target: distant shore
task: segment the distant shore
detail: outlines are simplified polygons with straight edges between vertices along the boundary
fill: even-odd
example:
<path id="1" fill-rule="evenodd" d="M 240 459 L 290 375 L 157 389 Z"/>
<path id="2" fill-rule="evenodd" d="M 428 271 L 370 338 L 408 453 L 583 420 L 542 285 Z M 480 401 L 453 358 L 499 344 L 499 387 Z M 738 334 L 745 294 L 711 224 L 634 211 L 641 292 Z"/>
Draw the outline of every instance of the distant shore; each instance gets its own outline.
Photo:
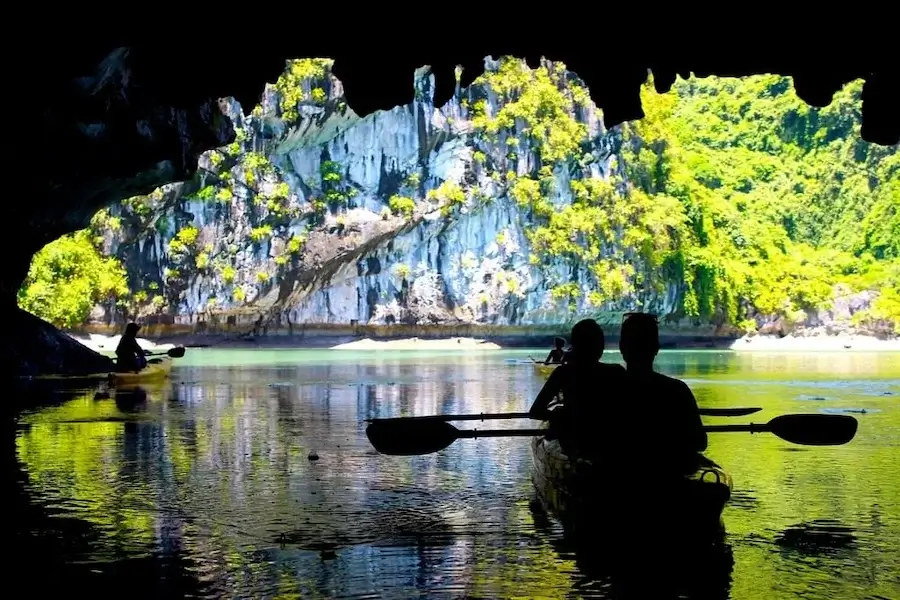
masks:
<path id="1" fill-rule="evenodd" d="M 880 351 L 900 351 L 900 338 L 886 339 L 879 339 L 872 336 L 852 335 L 787 336 L 783 337 L 757 335 L 744 337 L 734 341 L 731 345 L 732 350 L 740 352 L 823 351 L 861 351 L 865 352 Z"/>
<path id="2" fill-rule="evenodd" d="M 464 350 L 481 351 L 522 348 L 551 348 L 557 335 L 512 333 L 487 335 L 456 335 L 451 330 L 442 335 L 433 331 L 423 335 L 353 335 L 320 333 L 301 335 L 286 335 L 282 334 L 253 336 L 203 333 L 196 334 L 180 333 L 156 336 L 150 333 L 137 339 L 145 349 L 167 349 L 179 345 L 184 347 L 231 349 L 258 348 L 276 349 L 281 348 L 355 350 Z M 664 349 L 727 349 L 735 338 L 715 337 L 695 335 L 662 335 L 661 340 Z M 121 336 L 96 333 L 73 333 L 68 334 L 95 351 L 108 354 L 113 352 Z M 610 350 L 617 348 L 617 337 L 607 336 L 607 346 Z"/>
<path id="3" fill-rule="evenodd" d="M 139 338 L 139 342 L 144 349 L 163 352 L 177 345 L 189 347 L 213 347 L 223 349 L 262 348 L 295 348 L 353 350 L 447 351 L 451 350 L 486 351 L 519 348 L 539 348 L 552 346 L 553 338 L 545 336 L 430 336 L 426 337 L 410 336 L 387 337 L 380 339 L 364 336 L 287 336 L 283 335 L 248 337 L 202 334 Z M 662 335 L 662 349 L 715 349 L 742 352 L 825 351 L 900 351 L 900 338 L 883 340 L 868 336 L 852 335 L 824 336 L 765 336 L 757 335 L 738 338 L 691 336 L 670 336 Z M 90 349 L 106 354 L 113 354 L 120 337 L 97 334 L 77 334 L 69 334 Z M 617 349 L 617 338 L 607 338 L 607 349 Z"/>
<path id="4" fill-rule="evenodd" d="M 498 344 L 480 339 L 468 338 L 423 339 L 415 337 L 406 339 L 388 340 L 373 340 L 368 338 L 331 346 L 332 350 L 472 350 L 477 351 L 500 350 L 504 348 Z"/>

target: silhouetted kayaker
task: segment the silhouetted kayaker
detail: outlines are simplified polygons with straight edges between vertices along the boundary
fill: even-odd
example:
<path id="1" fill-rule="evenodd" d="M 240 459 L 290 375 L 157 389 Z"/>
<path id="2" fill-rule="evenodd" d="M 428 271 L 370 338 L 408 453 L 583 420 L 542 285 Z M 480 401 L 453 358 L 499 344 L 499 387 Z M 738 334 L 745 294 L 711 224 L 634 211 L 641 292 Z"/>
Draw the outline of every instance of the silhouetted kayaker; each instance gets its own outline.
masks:
<path id="1" fill-rule="evenodd" d="M 603 407 L 601 403 L 602 398 L 610 394 L 616 397 L 618 387 L 624 376 L 624 369 L 619 365 L 599 363 L 605 348 L 605 337 L 599 324 L 591 318 L 578 322 L 573 328 L 571 334 L 571 351 L 566 355 L 565 362 L 554 370 L 538 395 L 529 412 L 535 419 L 550 420 L 552 430 L 556 431 L 567 453 L 572 451 L 587 452 L 596 436 L 595 425 Z M 550 403 L 561 396 L 561 407 L 550 411 Z"/>
<path id="2" fill-rule="evenodd" d="M 559 364 L 563 363 L 567 353 L 564 351 L 565 339 L 561 337 L 555 337 L 555 348 L 551 350 L 544 362 L 547 364 Z"/>
<path id="3" fill-rule="evenodd" d="M 127 325 L 125 330 L 115 351 L 117 359 L 117 370 L 121 372 L 134 371 L 139 371 L 145 367 L 147 363 L 144 350 L 140 346 L 137 341 L 136 336 L 141 327 L 137 324 L 133 322 Z"/>
<path id="4" fill-rule="evenodd" d="M 626 364 L 625 390 L 627 388 L 630 404 L 640 406 L 640 426 L 643 451 L 652 454 L 657 464 L 662 461 L 677 469 L 693 465 L 698 452 L 707 449 L 707 436 L 702 424 L 696 400 L 690 389 L 684 382 L 654 371 L 653 365 L 659 350 L 658 322 L 655 316 L 645 313 L 627 313 L 622 323 L 619 346 Z"/>

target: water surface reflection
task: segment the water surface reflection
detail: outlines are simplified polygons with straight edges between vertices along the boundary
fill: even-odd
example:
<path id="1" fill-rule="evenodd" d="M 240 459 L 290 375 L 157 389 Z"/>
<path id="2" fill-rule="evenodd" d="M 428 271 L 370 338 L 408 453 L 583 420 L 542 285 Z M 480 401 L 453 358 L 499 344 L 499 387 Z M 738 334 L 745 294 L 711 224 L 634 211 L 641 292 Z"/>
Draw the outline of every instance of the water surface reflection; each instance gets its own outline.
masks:
<path id="1" fill-rule="evenodd" d="M 479 357 L 341 353 L 334 361 L 320 353 L 282 351 L 267 361 L 250 352 L 206 351 L 174 370 L 171 386 L 114 391 L 107 399 L 90 391 L 62 403 L 23 414 L 15 448 L 26 477 L 27 503 L 43 527 L 84 531 L 62 561 L 89 561 L 88 580 L 115 582 L 129 574 L 145 586 L 136 593 L 180 592 L 221 597 L 410 597 L 615 595 L 610 576 L 566 544 L 563 529 L 534 506 L 527 439 L 499 438 L 460 441 L 441 453 L 413 458 L 377 456 L 363 435 L 366 417 L 525 410 L 542 383 L 529 367 L 506 364 L 507 354 Z M 798 394 L 826 389 L 816 407 L 860 406 L 882 411 L 861 416 L 859 439 L 844 448 L 797 449 L 769 436 L 716 435 L 711 441 L 711 456 L 732 471 L 738 489 L 724 516 L 729 533 L 715 555 L 702 558 L 693 597 L 773 598 L 807 586 L 818 597 L 896 596 L 900 527 L 897 482 L 900 360 L 888 354 L 847 368 L 804 359 L 765 359 L 718 352 L 664 353 L 661 367 L 690 381 L 702 405 L 713 406 L 760 405 L 762 421 L 781 412 L 810 410 Z M 665 556 L 640 562 L 648 578 L 664 569 Z M 521 423 L 495 422 L 490 427 L 518 427 Z M 866 393 L 875 387 L 894 396 Z"/>

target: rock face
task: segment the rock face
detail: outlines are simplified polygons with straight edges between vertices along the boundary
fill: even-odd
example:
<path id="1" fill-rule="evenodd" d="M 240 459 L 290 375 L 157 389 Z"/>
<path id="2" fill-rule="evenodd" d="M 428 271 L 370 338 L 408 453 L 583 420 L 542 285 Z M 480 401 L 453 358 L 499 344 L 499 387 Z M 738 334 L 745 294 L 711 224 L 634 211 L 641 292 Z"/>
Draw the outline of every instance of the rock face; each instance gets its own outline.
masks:
<path id="1" fill-rule="evenodd" d="M 644 310 L 663 316 L 665 331 L 695 335 L 735 335 L 736 318 L 720 307 L 699 318 L 684 318 L 697 290 L 703 271 L 685 272 L 685 261 L 707 260 L 700 254 L 686 258 L 677 239 L 684 234 L 685 209 L 654 183 L 663 164 L 659 153 L 669 142 L 629 123 L 607 130 L 580 79 L 559 64 L 546 61 L 533 71 L 517 60 L 485 60 L 486 74 L 464 89 L 458 84 L 447 103 L 435 107 L 435 78 L 427 67 L 415 71 L 413 103 L 361 117 L 348 108 L 341 82 L 331 74 L 331 60 L 294 60 L 251 111 L 232 99 L 219 102 L 236 129 L 236 142 L 201 155 L 199 174 L 186 183 L 167 186 L 129 200 L 95 216 L 92 229 L 104 236 L 104 252 L 124 261 L 134 298 L 123 314 L 121 304 L 96 308 L 94 330 L 142 317 L 155 333 L 298 333 L 330 330 L 348 334 L 403 328 L 405 334 L 424 335 L 430 327 L 461 335 L 502 330 L 515 335 L 561 331 L 582 317 L 592 317 L 616 329 L 625 311 Z M 739 298 L 760 331 L 789 332 L 798 326 L 828 327 L 843 317 L 792 310 L 790 322 L 755 312 L 745 299 Z"/>
<path id="2" fill-rule="evenodd" d="M 269 86 L 260 105 L 248 114 L 233 100 L 222 105 L 238 130 L 238 143 L 202 156 L 200 178 L 129 201 L 98 218 L 107 234 L 107 252 L 122 257 L 143 303 L 136 311 L 157 323 L 210 331 L 256 324 L 271 332 L 300 326 L 371 325 L 408 325 L 563 326 L 587 315 L 618 323 L 622 312 L 639 308 L 669 316 L 680 303 L 678 282 L 640 287 L 609 302 L 591 295 L 596 276 L 585 262 L 536 259 L 526 232 L 535 225 L 535 210 L 522 183 L 539 165 L 533 135 L 521 124 L 514 133 L 487 134 L 484 115 L 498 115 L 503 105 L 495 89 L 478 83 L 457 93 L 440 109 L 433 104 L 434 79 L 426 68 L 415 73 L 416 99 L 412 104 L 360 118 L 344 104 L 341 83 L 330 75 L 327 62 L 300 61 L 290 87 Z M 581 182 L 610 186 L 621 185 L 622 129 L 606 130 L 587 95 L 577 98 L 562 96 L 565 123 L 579 131 L 583 159 L 576 172 L 559 164 L 542 174 L 551 211 L 572 204 L 575 189 Z M 574 77 L 549 63 L 547 72 L 562 80 Z M 289 89 L 299 89 L 296 108 L 285 101 Z M 94 321 L 112 322 L 109 312 Z M 500 66 L 488 61 L 489 72 Z"/>
<path id="3" fill-rule="evenodd" d="M 803 311 L 792 320 L 781 317 L 768 317 L 760 315 L 756 317 L 757 332 L 761 335 L 774 335 L 780 337 L 790 336 L 800 337 L 843 336 L 862 334 L 881 339 L 895 338 L 894 324 L 887 319 L 868 321 L 861 327 L 854 317 L 858 316 L 871 309 L 879 294 L 870 290 L 855 292 L 842 285 L 836 285 L 833 290 L 833 297 L 830 308 L 824 309 Z"/>
<path id="4" fill-rule="evenodd" d="M 24 311 L 20 311 L 4 328 L 4 343 L 0 344 L 0 380 L 11 377 L 49 374 L 79 375 L 105 373 L 114 370 L 113 360 L 89 349 L 74 339 L 60 332 L 50 324 Z"/>
<path id="5" fill-rule="evenodd" d="M 23 173 L 38 161 L 42 168 L 27 190 L 28 201 L 15 203 L 11 220 L 30 235 L 4 237 L 0 247 L 5 262 L 0 269 L 0 309 L 6 323 L 21 318 L 15 301 L 33 254 L 52 239 L 84 227 L 96 210 L 136 194 L 147 194 L 160 185 L 193 177 L 199 153 L 232 141 L 233 130 L 215 109 L 216 97 L 235 96 L 250 105 L 265 81 L 272 81 L 282 69 L 285 57 L 335 55 L 341 78 L 349 85 L 348 103 L 363 115 L 409 99 L 409 74 L 416 65 L 435 65 L 441 106 L 454 87 L 451 74 L 455 65 L 466 64 L 464 79 L 476 76 L 482 57 L 491 53 L 534 57 L 545 51 L 566 62 L 602 94 L 595 98 L 604 107 L 609 124 L 640 116 L 639 86 L 651 66 L 662 90 L 667 89 L 677 73 L 700 72 L 728 75 L 773 72 L 792 73 L 803 98 L 817 106 L 825 105 L 841 84 L 859 77 L 867 77 L 862 138 L 889 145 L 898 140 L 896 70 L 890 60 L 871 57 L 891 56 L 877 45 L 878 34 L 868 29 L 863 34 L 868 55 L 845 60 L 843 50 L 814 33 L 802 39 L 792 38 L 803 58 L 799 61 L 781 47 L 777 55 L 751 59 L 742 45 L 732 51 L 726 42 L 713 60 L 705 50 L 668 47 L 663 57 L 640 51 L 619 56 L 613 64 L 600 49 L 588 55 L 569 32 L 543 35 L 537 48 L 513 29 L 501 25 L 491 36 L 448 46 L 407 44 L 398 52 L 384 46 L 385 38 L 403 39 L 402 30 L 392 33 L 383 27 L 362 42 L 368 49 L 365 56 L 347 50 L 346 42 L 325 31 L 275 39 L 267 33 L 266 43 L 219 44 L 212 62 L 208 38 L 147 45 L 115 28 L 97 28 L 93 14 L 85 13 L 82 23 L 75 14 L 67 15 L 68 30 L 42 43 L 50 53 L 18 53 L 13 77 L 18 87 L 27 90 L 42 133 L 35 136 L 32 120 L 19 134 L 29 151 L 16 153 Z M 307 6 L 296 9 L 297 18 L 315 22 L 314 9 Z M 810 54 L 818 54 L 825 69 L 807 63 Z M 50 345 L 34 356 L 39 364 Z M 15 337 L 0 342 L 15 349 Z M 606 47 L 618 46 L 607 32 Z M 619 43 L 629 43 L 632 35 L 623 33 Z M 834 60 L 825 60 L 823 52 L 834 54 Z M 884 35 L 885 45 L 893 41 L 892 35 Z M 91 30 L 90 40 L 78 32 Z M 734 37 L 732 22 L 728 35 Z"/>
<path id="6" fill-rule="evenodd" d="M 752 56 L 742 45 L 734 45 L 736 23 L 730 22 L 716 42 L 705 32 L 704 41 L 719 48 L 713 57 L 702 47 L 666 44 L 664 53 L 650 46 L 631 49 L 610 62 L 601 48 L 587 50 L 572 32 L 545 32 L 537 43 L 524 39 L 517 30 L 501 25 L 489 37 L 468 40 L 466 44 L 403 45 L 401 49 L 385 46 L 385 39 L 402 39 L 404 32 L 386 25 L 359 40 L 368 49 L 363 56 L 326 31 L 276 39 L 266 33 L 265 43 L 219 44 L 214 61 L 210 61 L 208 39 L 181 40 L 179 44 L 147 43 L 116 28 L 97 28 L 92 15 L 69 15 L 67 32 L 42 42 L 56 59 L 48 62 L 41 53 L 20 53 L 16 58 L 15 85 L 29 89 L 42 134 L 35 137 L 33 123 L 20 133 L 34 147 L 16 156 L 31 165 L 38 155 L 42 170 L 28 190 L 29 202 L 14 207 L 14 219 L 33 234 L 25 241 L 9 236 L 2 244 L 4 264 L 0 271 L 0 309 L 15 311 L 15 297 L 27 271 L 30 257 L 50 240 L 83 227 L 97 208 L 194 174 L 198 153 L 230 141 L 232 130 L 214 109 L 216 97 L 235 96 L 250 105 L 265 83 L 277 77 L 287 57 L 335 56 L 338 75 L 349 87 L 347 102 L 361 114 L 407 102 L 410 97 L 409 74 L 417 65 L 434 65 L 440 106 L 453 94 L 453 67 L 464 64 L 463 86 L 479 75 L 484 55 L 541 56 L 564 61 L 594 89 L 608 126 L 641 116 L 639 87 L 652 67 L 660 91 L 668 90 L 677 74 L 694 72 L 729 76 L 771 72 L 792 74 L 801 97 L 815 106 L 825 106 L 846 81 L 866 77 L 862 138 L 881 144 L 896 144 L 900 136 L 900 119 L 896 113 L 897 71 L 892 56 L 893 31 L 878 25 L 883 19 L 867 19 L 867 28 L 857 33 L 865 52 L 851 56 L 810 29 L 809 33 L 795 32 L 787 49 L 785 39 L 777 53 Z M 630 44 L 631 34 L 608 31 L 605 48 Z M 315 22 L 315 8 L 306 6 L 295 10 L 300 19 Z M 763 25 L 744 20 L 740 26 L 749 29 Z M 78 32 L 92 30 L 89 42 Z M 852 27 L 841 35 L 848 44 Z M 815 65 L 807 57 L 818 56 Z"/>

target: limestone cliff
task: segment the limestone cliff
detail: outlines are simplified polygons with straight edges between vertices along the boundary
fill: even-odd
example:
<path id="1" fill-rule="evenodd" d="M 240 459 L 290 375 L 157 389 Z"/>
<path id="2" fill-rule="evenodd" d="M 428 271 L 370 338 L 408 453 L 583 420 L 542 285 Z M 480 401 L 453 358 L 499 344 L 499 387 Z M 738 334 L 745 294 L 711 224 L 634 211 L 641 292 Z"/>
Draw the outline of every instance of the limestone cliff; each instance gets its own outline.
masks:
<path id="1" fill-rule="evenodd" d="M 486 60 L 486 73 L 438 108 L 433 103 L 434 79 L 427 67 L 415 72 L 415 102 L 361 118 L 348 108 L 328 60 L 294 60 L 251 111 L 229 98 L 219 102 L 238 132 L 234 143 L 202 155 L 200 173 L 190 181 L 127 200 L 95 216 L 92 228 L 107 255 L 119 257 L 127 268 L 131 297 L 96 307 L 94 324 L 137 317 L 182 330 L 295 332 L 299 329 L 405 324 L 417 326 L 496 327 L 524 331 L 563 327 L 586 315 L 616 325 L 625 310 L 648 310 L 664 317 L 667 330 L 728 334 L 740 329 L 789 331 L 798 324 L 831 326 L 827 316 L 834 295 L 862 292 L 863 305 L 847 314 L 857 320 L 882 296 L 882 306 L 865 319 L 892 329 L 898 269 L 890 215 L 896 213 L 897 151 L 858 145 L 850 135 L 858 125 L 859 86 L 847 88 L 829 109 L 811 109 L 796 99 L 787 78 L 772 76 L 742 83 L 681 81 L 678 93 L 644 98 L 647 117 L 606 131 L 585 87 L 564 65 L 545 61 L 536 70 L 515 59 Z M 855 193 L 878 217 L 863 219 L 839 208 L 843 197 Z M 875 272 L 879 274 L 847 285 L 847 274 Z M 866 182 L 854 174 L 869 171 Z"/>
<path id="2" fill-rule="evenodd" d="M 534 224 L 535 207 L 514 186 L 544 165 L 544 187 L 554 211 L 574 201 L 570 181 L 617 182 L 617 152 L 623 140 L 619 131 L 606 131 L 576 77 L 548 63 L 544 72 L 560 90 L 562 120 L 582 130 L 580 165 L 553 164 L 549 173 L 526 122 L 492 136 L 478 120 L 501 112 L 504 102 L 490 85 L 476 83 L 439 108 L 432 104 L 433 79 L 425 68 L 415 74 L 416 101 L 360 119 L 343 103 L 341 83 L 329 75 L 326 61 L 297 61 L 281 82 L 268 87 L 260 105 L 247 113 L 234 101 L 223 101 L 223 109 L 234 121 L 239 141 L 201 158 L 202 174 L 193 182 L 164 187 L 149 196 L 134 198 L 97 217 L 106 233 L 106 251 L 125 260 L 141 314 L 170 314 L 175 324 L 234 324 L 260 321 L 264 324 L 432 324 L 561 325 L 586 314 L 615 313 L 641 306 L 663 314 L 673 313 L 679 302 L 678 285 L 638 288 L 612 301 L 599 300 L 586 292 L 594 288 L 592 270 L 573 260 L 535 260 L 527 233 Z M 533 77 L 532 71 L 520 67 L 518 76 Z M 108 320 L 112 315 L 96 313 L 95 320 Z M 568 294 L 573 285 L 587 293 Z M 489 61 L 489 72 L 501 67 Z"/>

